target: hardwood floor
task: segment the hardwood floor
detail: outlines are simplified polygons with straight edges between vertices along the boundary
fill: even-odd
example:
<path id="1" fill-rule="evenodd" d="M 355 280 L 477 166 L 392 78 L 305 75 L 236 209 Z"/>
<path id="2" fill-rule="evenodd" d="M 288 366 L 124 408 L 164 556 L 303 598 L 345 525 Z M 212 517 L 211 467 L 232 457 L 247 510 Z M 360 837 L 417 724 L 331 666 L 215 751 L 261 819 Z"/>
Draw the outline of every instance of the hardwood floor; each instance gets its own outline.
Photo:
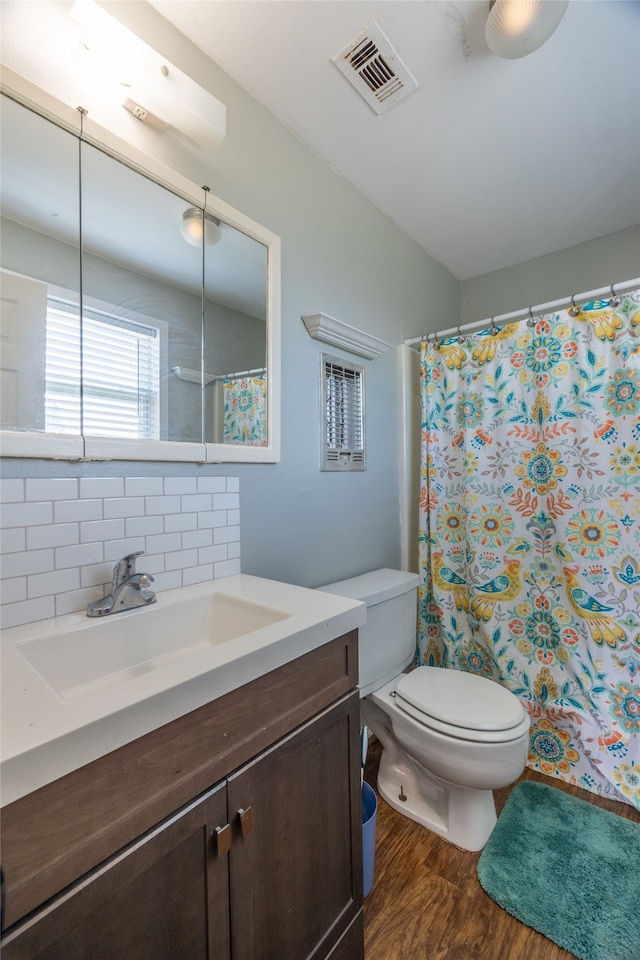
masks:
<path id="1" fill-rule="evenodd" d="M 476 865 L 480 855 L 459 849 L 394 810 L 379 797 L 377 820 L 375 872 L 374 887 L 365 901 L 365 960 L 576 960 L 571 954 L 510 916 L 483 892 L 476 875 Z M 637 811 L 625 804 L 601 799 L 592 794 L 527 769 L 520 779 L 544 782 L 633 820 L 640 820 Z M 364 779 L 375 787 L 380 751 L 379 743 L 371 743 Z M 495 792 L 497 812 L 501 811 L 512 786 Z"/>

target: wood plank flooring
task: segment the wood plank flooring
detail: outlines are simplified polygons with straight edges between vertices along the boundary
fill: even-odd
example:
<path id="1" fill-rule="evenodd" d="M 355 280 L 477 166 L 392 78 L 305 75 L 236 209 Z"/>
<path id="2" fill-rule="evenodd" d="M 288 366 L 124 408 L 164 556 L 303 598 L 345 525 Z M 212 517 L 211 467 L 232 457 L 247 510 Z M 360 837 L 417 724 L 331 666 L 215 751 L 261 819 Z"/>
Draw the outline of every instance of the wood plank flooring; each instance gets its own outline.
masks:
<path id="1" fill-rule="evenodd" d="M 572 955 L 507 914 L 482 890 L 476 875 L 476 867 L 480 854 L 461 850 L 397 812 L 379 797 L 377 822 L 375 877 L 373 889 L 365 901 L 365 960 L 576 960 Z M 590 793 L 528 770 L 520 778 L 547 783 L 627 818 L 640 821 L 634 808 L 618 802 L 603 800 Z M 364 777 L 375 788 L 380 751 L 378 741 L 372 741 Z M 495 791 L 496 809 L 500 812 L 512 787 Z"/>

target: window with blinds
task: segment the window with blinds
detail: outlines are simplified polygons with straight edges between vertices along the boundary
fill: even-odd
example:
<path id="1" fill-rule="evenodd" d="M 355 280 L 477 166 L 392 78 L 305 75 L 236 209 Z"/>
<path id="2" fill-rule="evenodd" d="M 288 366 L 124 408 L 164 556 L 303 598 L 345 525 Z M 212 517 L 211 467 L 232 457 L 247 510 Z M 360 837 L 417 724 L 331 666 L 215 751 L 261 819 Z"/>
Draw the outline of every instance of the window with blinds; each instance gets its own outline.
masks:
<path id="1" fill-rule="evenodd" d="M 364 367 L 347 364 L 341 360 L 323 354 L 321 358 L 322 368 L 323 442 L 321 469 L 326 471 L 365 470 L 364 431 Z"/>
<path id="2" fill-rule="evenodd" d="M 96 310 L 86 310 L 82 319 L 82 337 L 78 311 L 75 305 L 49 298 L 47 312 L 46 341 L 45 426 L 47 432 L 89 435 L 133 439 L 159 439 L 159 330 L 155 327 Z"/>

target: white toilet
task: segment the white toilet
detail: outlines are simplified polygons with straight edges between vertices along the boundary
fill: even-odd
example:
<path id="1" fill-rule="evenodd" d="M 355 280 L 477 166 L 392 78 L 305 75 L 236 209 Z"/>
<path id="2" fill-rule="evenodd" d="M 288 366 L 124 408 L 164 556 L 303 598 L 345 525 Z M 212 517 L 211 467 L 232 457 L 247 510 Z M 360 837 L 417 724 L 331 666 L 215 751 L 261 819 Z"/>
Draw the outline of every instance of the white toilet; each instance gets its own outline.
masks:
<path id="1" fill-rule="evenodd" d="M 364 601 L 367 607 L 367 621 L 359 630 L 359 680 L 362 718 L 383 747 L 378 776 L 378 791 L 393 808 L 466 850 L 482 850 L 497 820 L 492 790 L 513 783 L 525 769 L 529 739 L 529 716 L 513 693 L 492 680 L 459 671 L 424 666 L 403 674 L 415 654 L 417 575 L 389 569 L 382 569 L 318 588 L 323 591 Z"/>

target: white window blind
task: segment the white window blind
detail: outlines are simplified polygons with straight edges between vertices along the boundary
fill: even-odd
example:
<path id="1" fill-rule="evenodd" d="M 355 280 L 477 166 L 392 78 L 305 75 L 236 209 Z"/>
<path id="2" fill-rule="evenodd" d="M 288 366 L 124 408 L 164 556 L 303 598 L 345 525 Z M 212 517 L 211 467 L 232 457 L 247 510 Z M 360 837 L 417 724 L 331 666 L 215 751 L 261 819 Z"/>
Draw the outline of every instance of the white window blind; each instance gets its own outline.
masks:
<path id="1" fill-rule="evenodd" d="M 159 435 L 159 332 L 155 327 L 115 316 L 96 310 L 85 311 L 82 321 L 82 339 L 77 307 L 50 298 L 47 313 L 45 428 L 47 432 L 101 436 L 134 439 L 157 439 Z"/>
<path id="2" fill-rule="evenodd" d="M 322 470 L 365 470 L 364 441 L 364 369 L 322 354 L 323 434 Z"/>

